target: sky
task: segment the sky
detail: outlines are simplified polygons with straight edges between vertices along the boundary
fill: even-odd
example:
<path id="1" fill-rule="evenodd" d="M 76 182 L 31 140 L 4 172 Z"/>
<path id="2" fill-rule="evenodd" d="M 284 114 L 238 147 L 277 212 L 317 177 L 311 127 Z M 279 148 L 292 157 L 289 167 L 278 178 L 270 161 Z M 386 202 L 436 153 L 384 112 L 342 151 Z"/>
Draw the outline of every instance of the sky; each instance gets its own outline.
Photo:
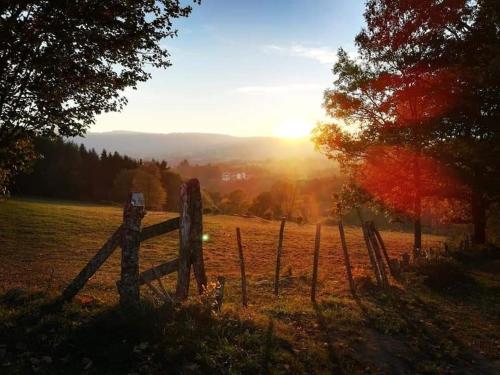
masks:
<path id="1" fill-rule="evenodd" d="M 155 133 L 190 132 L 218 133 L 239 136 L 272 136 L 295 137 L 306 136 L 318 121 L 324 120 L 324 112 L 321 106 L 324 89 L 332 86 L 333 78 L 332 70 L 338 47 L 354 52 L 354 38 L 363 26 L 364 0 L 203 0 L 200 6 L 195 5 L 189 18 L 180 20 L 174 24 L 179 30 L 179 37 L 161 42 L 171 53 L 172 67 L 152 70 L 152 79 L 138 85 L 137 90 L 126 90 L 125 95 L 130 102 L 122 112 L 99 115 L 89 131 L 96 132 L 119 130 Z"/>

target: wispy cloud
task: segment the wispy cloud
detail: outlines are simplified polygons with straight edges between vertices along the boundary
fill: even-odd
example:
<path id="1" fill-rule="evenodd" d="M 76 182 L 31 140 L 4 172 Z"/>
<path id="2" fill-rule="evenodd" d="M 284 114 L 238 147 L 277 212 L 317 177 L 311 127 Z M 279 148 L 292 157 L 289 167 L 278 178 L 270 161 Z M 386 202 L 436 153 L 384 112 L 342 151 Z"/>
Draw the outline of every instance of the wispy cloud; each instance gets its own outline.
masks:
<path id="1" fill-rule="evenodd" d="M 324 85 L 314 84 L 291 84 L 289 85 L 285 85 L 263 86 L 245 86 L 237 88 L 235 91 L 239 93 L 258 94 L 270 94 L 291 92 L 302 91 L 307 91 L 324 89 Z"/>
<path id="2" fill-rule="evenodd" d="M 328 47 L 308 46 L 301 44 L 293 44 L 288 46 L 272 45 L 266 45 L 262 48 L 267 51 L 280 53 L 298 57 L 306 58 L 315 60 L 323 64 L 327 64 L 332 65 L 336 60 L 336 51 Z"/>

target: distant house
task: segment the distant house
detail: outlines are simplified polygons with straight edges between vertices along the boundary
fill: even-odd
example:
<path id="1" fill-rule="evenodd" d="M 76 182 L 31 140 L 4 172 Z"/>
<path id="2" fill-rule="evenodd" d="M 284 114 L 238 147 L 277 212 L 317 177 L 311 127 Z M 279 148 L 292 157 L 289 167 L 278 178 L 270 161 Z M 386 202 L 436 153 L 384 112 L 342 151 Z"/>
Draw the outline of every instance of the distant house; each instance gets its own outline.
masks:
<path id="1" fill-rule="evenodd" d="M 229 172 L 223 172 L 221 177 L 222 181 L 226 182 L 233 181 L 238 181 L 250 179 L 246 172 L 237 172 L 233 173 Z"/>

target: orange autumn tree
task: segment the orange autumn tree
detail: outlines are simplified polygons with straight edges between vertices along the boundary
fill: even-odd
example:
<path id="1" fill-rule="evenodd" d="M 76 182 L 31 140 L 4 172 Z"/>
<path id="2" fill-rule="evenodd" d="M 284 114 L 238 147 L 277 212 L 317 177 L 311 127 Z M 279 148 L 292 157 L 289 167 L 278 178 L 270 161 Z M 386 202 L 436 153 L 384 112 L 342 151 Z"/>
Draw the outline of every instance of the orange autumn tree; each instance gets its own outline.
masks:
<path id="1" fill-rule="evenodd" d="M 367 3 L 365 15 L 366 26 L 356 38 L 357 56 L 350 56 L 341 48 L 333 71 L 335 79 L 333 88 L 325 92 L 324 106 L 328 115 L 338 122 L 320 125 L 315 129 L 314 139 L 319 149 L 329 157 L 337 159 L 357 184 L 375 200 L 390 208 L 406 214 L 414 220 L 414 249 L 421 248 L 421 221 L 423 206 L 431 199 L 445 199 L 467 195 L 462 184 L 455 180 L 446 157 L 439 151 L 459 134 L 457 123 L 450 116 L 462 98 L 465 73 L 462 67 L 450 64 L 451 56 L 458 50 L 452 46 L 463 41 L 464 27 L 476 15 L 472 2 L 457 2 L 429 0 L 409 1 L 372 0 Z"/>

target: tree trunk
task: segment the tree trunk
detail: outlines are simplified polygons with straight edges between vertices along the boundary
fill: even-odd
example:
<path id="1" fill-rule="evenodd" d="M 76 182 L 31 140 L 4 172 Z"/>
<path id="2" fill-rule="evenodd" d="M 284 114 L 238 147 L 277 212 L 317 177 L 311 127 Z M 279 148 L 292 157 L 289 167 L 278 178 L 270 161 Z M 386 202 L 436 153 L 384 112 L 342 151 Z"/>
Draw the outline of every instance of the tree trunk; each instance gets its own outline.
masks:
<path id="1" fill-rule="evenodd" d="M 472 216 L 474 228 L 473 240 L 474 244 L 486 244 L 486 204 L 483 193 L 478 192 L 474 192 L 472 199 Z"/>
<path id="2" fill-rule="evenodd" d="M 422 231 L 421 220 L 420 216 L 419 216 L 414 219 L 414 251 L 415 253 L 421 250 L 422 246 Z"/>
<path id="3" fill-rule="evenodd" d="M 422 248 L 422 234 L 421 217 L 422 207 L 421 184 L 421 177 L 420 162 L 419 158 L 421 154 L 419 152 L 415 159 L 414 172 L 414 186 L 415 190 L 414 211 L 414 241 L 413 254 L 415 259 Z"/>

